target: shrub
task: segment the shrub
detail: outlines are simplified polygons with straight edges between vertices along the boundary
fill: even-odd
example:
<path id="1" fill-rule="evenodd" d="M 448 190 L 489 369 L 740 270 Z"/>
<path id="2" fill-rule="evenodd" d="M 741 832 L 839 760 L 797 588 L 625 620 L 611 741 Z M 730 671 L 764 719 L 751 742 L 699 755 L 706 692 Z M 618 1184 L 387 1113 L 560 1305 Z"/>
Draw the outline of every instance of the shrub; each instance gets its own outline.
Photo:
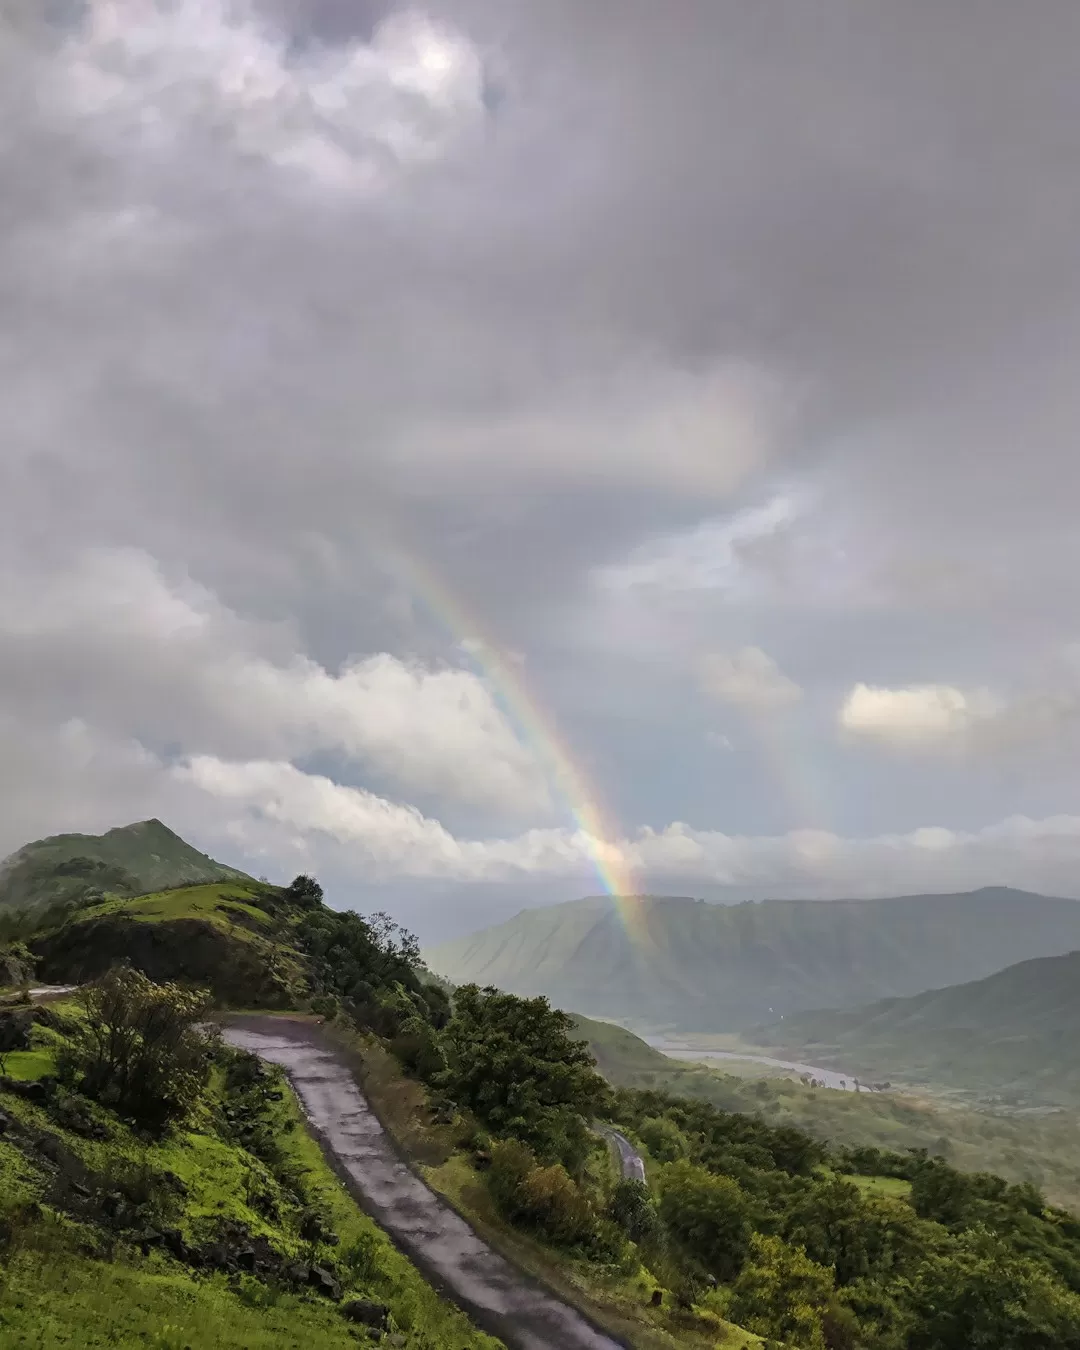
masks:
<path id="1" fill-rule="evenodd" d="M 665 1167 L 662 1174 L 659 1212 L 667 1230 L 688 1256 L 699 1262 L 718 1279 L 731 1279 L 739 1270 L 747 1253 L 750 1234 L 748 1198 L 737 1182 L 729 1177 L 715 1175 L 686 1161 L 679 1161 Z"/>
<path id="2" fill-rule="evenodd" d="M 609 1207 L 609 1213 L 612 1220 L 631 1241 L 639 1243 L 655 1234 L 659 1225 L 658 1215 L 645 1184 L 635 1179 L 623 1179 L 616 1185 Z"/>
<path id="3" fill-rule="evenodd" d="M 811 1260 L 802 1248 L 787 1245 L 778 1238 L 755 1234 L 751 1242 L 750 1256 L 734 1284 L 728 1315 L 739 1324 L 763 1337 L 774 1338 L 800 1350 L 827 1350 L 823 1322 L 834 1300 L 832 1271 Z"/>
<path id="4" fill-rule="evenodd" d="M 173 983 L 156 984 L 141 972 L 120 966 L 80 992 L 87 1023 L 63 1051 L 57 1063 L 63 1077 L 78 1081 L 84 1093 L 148 1129 L 157 1130 L 185 1117 L 196 1104 L 207 1081 L 211 1061 L 212 1037 L 199 1026 L 210 1005 L 206 991 L 185 989 Z"/>
<path id="5" fill-rule="evenodd" d="M 648 1118 L 643 1121 L 637 1131 L 642 1142 L 656 1160 L 663 1163 L 674 1162 L 689 1155 L 689 1143 L 686 1136 L 672 1120 L 662 1116 Z"/>
<path id="6" fill-rule="evenodd" d="M 465 985 L 455 993 L 454 1015 L 441 1036 L 448 1066 L 440 1081 L 450 1099 L 473 1112 L 494 1135 L 517 1138 L 545 1162 L 560 1162 L 576 1174 L 593 1146 L 587 1121 L 602 1112 L 610 1094 L 585 1044 L 571 1036 L 575 1025 L 566 1014 L 551 1007 L 545 998 L 524 999 L 489 988 Z"/>
<path id="7" fill-rule="evenodd" d="M 599 1234 L 597 1219 L 587 1198 L 560 1163 L 540 1167 L 528 1147 L 516 1140 L 502 1140 L 492 1147 L 488 1184 L 496 1205 L 510 1221 L 532 1229 L 554 1244 L 567 1247 L 596 1245 Z"/>

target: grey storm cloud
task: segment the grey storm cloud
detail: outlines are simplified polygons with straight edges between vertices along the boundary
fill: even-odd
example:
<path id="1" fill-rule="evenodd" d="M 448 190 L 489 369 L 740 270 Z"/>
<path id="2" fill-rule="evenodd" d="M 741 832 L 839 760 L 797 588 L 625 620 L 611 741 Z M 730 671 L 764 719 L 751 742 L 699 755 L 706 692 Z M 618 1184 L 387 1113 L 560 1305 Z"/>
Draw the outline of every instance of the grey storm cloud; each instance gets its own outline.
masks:
<path id="1" fill-rule="evenodd" d="M 1077 6 L 906 5 L 844 0 L 772 10 L 720 1 L 435 0 L 426 7 L 330 0 L 88 0 L 0 21 L 0 386 L 5 412 L 0 519 L 0 738 L 37 786 L 7 818 L 5 843 L 74 824 L 109 824 L 153 796 L 202 839 L 248 857 L 276 838 L 357 878 L 419 875 L 468 881 L 587 874 L 589 853 L 532 720 L 555 727 L 640 874 L 763 884 L 886 887 L 877 840 L 913 839 L 913 877 L 980 875 L 1007 854 L 1032 867 L 1049 821 L 1078 810 L 1076 776 L 1046 748 L 1077 702 L 1068 651 L 1080 572 L 1075 354 L 1080 337 Z M 711 654 L 746 653 L 794 691 L 766 755 L 738 700 L 702 694 L 700 670 Z M 977 694 L 996 732 L 952 738 L 947 770 L 902 750 L 897 730 Z M 765 760 L 810 761 L 829 798 L 810 821 L 776 796 Z M 494 687 L 477 642 L 525 654 L 510 691 Z M 792 843 L 792 831 L 824 825 L 833 844 Z M 862 723 L 856 735 L 841 716 L 859 689 Z"/>

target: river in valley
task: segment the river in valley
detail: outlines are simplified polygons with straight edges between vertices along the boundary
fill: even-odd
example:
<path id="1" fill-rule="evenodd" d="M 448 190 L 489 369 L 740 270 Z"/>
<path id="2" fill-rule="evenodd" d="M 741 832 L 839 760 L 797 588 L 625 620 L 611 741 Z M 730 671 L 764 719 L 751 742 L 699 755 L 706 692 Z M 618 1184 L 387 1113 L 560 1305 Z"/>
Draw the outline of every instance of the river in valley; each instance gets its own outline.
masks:
<path id="1" fill-rule="evenodd" d="M 655 1038 L 646 1038 L 648 1044 L 670 1058 L 693 1062 L 736 1061 L 766 1066 L 802 1076 L 809 1076 L 828 1088 L 851 1091 L 856 1090 L 854 1077 L 846 1073 L 797 1062 L 787 1061 L 762 1054 L 718 1049 L 701 1049 L 665 1039 Z M 875 1090 L 860 1080 L 859 1090 L 869 1092 Z"/>

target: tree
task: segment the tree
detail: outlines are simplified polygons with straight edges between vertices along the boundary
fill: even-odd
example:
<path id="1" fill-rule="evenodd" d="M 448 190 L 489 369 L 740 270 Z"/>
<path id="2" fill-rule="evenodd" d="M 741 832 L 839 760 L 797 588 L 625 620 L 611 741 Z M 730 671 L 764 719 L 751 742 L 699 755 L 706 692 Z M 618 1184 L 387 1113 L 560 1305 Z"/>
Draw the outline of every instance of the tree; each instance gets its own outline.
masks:
<path id="1" fill-rule="evenodd" d="M 299 874 L 286 889 L 286 894 L 293 903 L 305 909 L 315 909 L 321 906 L 323 902 L 323 891 L 321 886 L 315 878 L 304 874 Z"/>
<path id="2" fill-rule="evenodd" d="M 664 1116 L 646 1118 L 639 1126 L 637 1132 L 641 1140 L 653 1158 L 660 1162 L 673 1162 L 689 1156 L 689 1144 L 686 1136 L 674 1121 Z"/>
<path id="3" fill-rule="evenodd" d="M 616 1185 L 610 1201 L 609 1212 L 611 1218 L 632 1242 L 639 1243 L 653 1236 L 659 1227 L 658 1215 L 646 1184 L 634 1178 L 624 1178 Z"/>
<path id="4" fill-rule="evenodd" d="M 65 1073 L 78 1078 L 84 1092 L 147 1128 L 159 1130 L 169 1122 L 181 1119 L 196 1105 L 208 1077 L 213 1041 L 200 1024 L 210 1006 L 207 992 L 187 989 L 173 983 L 158 984 L 131 967 L 117 967 L 79 993 L 86 1015 L 86 1023 L 60 1063 Z"/>
<path id="5" fill-rule="evenodd" d="M 763 1337 L 776 1339 L 799 1350 L 826 1350 L 824 1322 L 834 1298 L 832 1271 L 809 1258 L 803 1248 L 786 1244 L 777 1237 L 755 1234 L 751 1242 L 750 1256 L 735 1282 L 727 1313 L 732 1320 Z"/>
<path id="6" fill-rule="evenodd" d="M 572 1174 L 578 1171 L 592 1146 L 588 1124 L 605 1109 L 610 1093 L 586 1045 L 570 1036 L 575 1026 L 568 1015 L 551 1007 L 546 998 L 523 999 L 494 989 L 465 985 L 456 992 L 453 1015 L 442 1036 L 448 1066 L 440 1079 L 449 1096 L 461 1106 L 473 1112 L 494 1135 L 520 1139 L 544 1162 L 562 1161 Z"/>
<path id="7" fill-rule="evenodd" d="M 687 1255 L 701 1263 L 710 1273 L 723 1280 L 731 1279 L 739 1270 L 747 1253 L 750 1234 L 748 1198 L 734 1178 L 713 1174 L 682 1159 L 666 1166 L 661 1173 L 659 1214 L 667 1230 Z"/>
<path id="8" fill-rule="evenodd" d="M 962 1235 L 946 1254 L 924 1263 L 913 1283 L 911 1305 L 916 1320 L 907 1342 L 909 1350 L 1077 1350 L 1080 1345 L 1080 1297 L 1058 1284 L 1046 1270 L 1028 1258 L 1013 1255 L 989 1230 L 978 1228 Z"/>

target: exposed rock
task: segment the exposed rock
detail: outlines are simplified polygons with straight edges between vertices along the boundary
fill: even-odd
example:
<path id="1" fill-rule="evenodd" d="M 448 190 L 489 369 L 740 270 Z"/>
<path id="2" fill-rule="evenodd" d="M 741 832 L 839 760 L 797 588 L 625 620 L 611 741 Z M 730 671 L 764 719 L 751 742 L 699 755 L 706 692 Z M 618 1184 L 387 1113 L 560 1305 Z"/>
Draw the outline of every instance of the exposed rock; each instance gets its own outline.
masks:
<path id="1" fill-rule="evenodd" d="M 356 1323 L 381 1330 L 387 1330 L 390 1310 L 386 1305 L 366 1299 L 350 1299 L 341 1306 L 342 1315 L 349 1320 Z"/>
<path id="2" fill-rule="evenodd" d="M 341 1285 L 333 1275 L 323 1266 L 311 1266 L 308 1280 L 309 1284 L 319 1292 L 334 1300 L 341 1299 Z"/>

